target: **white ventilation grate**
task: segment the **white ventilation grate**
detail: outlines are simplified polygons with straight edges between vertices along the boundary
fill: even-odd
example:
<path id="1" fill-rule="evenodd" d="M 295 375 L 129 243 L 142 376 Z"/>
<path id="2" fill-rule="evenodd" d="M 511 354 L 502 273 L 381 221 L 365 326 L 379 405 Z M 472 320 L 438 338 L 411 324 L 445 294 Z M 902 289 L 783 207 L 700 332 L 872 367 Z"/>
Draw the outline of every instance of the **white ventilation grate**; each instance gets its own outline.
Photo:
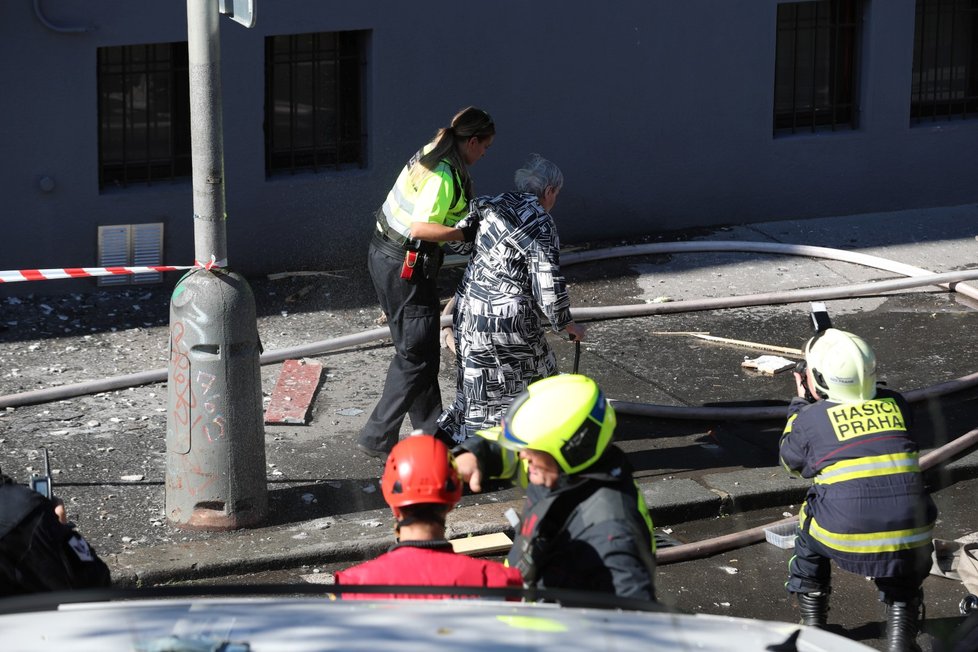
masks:
<path id="1" fill-rule="evenodd" d="M 163 223 L 99 226 L 98 231 L 98 254 L 100 267 L 127 266 L 149 266 L 162 264 Z M 98 278 L 98 286 L 157 283 L 162 281 L 162 274 L 157 271 L 143 274 L 104 276 Z"/>
<path id="2" fill-rule="evenodd" d="M 132 225 L 130 232 L 131 236 L 132 264 L 136 266 L 162 265 L 163 223 L 157 223 Z M 158 283 L 162 281 L 162 273 L 155 272 L 151 273 L 132 275 L 132 282 L 137 284 L 152 283 Z"/>

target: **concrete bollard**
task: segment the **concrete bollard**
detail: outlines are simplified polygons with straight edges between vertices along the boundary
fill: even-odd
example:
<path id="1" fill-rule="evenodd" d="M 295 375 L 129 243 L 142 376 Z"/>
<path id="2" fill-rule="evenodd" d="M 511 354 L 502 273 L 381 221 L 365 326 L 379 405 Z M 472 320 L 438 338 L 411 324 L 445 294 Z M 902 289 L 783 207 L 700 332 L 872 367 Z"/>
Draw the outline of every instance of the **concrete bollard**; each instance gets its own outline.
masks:
<path id="1" fill-rule="evenodd" d="M 166 446 L 167 454 L 165 486 L 167 519 L 177 527 L 200 530 L 227 530 L 256 525 L 268 515 L 264 432 L 259 357 L 260 353 L 254 297 L 243 276 L 224 270 L 197 269 L 182 277 L 171 296 Z"/>

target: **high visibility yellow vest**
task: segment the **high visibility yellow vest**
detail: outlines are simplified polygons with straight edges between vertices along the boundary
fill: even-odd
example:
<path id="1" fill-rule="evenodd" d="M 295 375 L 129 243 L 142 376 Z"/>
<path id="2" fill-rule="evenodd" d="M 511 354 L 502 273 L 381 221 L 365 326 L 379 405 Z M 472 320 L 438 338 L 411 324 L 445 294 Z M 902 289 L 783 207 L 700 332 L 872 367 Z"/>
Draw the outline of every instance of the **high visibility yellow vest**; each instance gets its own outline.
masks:
<path id="1" fill-rule="evenodd" d="M 433 170 L 425 174 L 416 188 L 411 177 L 410 164 L 403 168 L 388 195 L 382 207 L 382 213 L 390 229 L 408 238 L 412 222 L 431 222 L 453 226 L 467 214 L 468 201 L 456 170 L 446 161 L 442 160 Z M 432 145 L 427 145 L 425 151 L 429 150 Z"/>

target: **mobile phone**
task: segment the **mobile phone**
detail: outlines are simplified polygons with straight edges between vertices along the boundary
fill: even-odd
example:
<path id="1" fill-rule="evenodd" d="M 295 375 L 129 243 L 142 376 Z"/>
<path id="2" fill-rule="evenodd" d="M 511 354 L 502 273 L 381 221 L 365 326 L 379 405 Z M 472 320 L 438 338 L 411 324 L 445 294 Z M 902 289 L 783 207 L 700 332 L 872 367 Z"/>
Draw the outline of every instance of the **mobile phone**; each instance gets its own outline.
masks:
<path id="1" fill-rule="evenodd" d="M 831 320 L 824 302 L 812 302 L 810 305 L 813 330 L 817 333 L 821 333 L 832 327 Z"/>
<path id="2" fill-rule="evenodd" d="M 29 485 L 31 489 L 44 496 L 50 500 L 52 496 L 51 491 L 51 485 L 50 478 L 43 476 L 32 476 L 29 481 Z"/>
<path id="3" fill-rule="evenodd" d="M 29 481 L 29 487 L 33 490 L 49 499 L 52 499 L 52 482 L 50 470 L 48 449 L 44 448 L 44 471 L 43 475 L 32 474 Z"/>

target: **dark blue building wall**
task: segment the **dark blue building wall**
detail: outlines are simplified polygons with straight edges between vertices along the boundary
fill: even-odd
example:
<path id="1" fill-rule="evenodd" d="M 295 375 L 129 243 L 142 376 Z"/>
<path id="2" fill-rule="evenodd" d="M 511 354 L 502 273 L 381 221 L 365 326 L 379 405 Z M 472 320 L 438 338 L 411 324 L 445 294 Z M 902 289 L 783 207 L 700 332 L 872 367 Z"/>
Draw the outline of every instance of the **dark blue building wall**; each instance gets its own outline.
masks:
<path id="1" fill-rule="evenodd" d="M 405 160 L 466 104 L 482 105 L 495 117 L 498 133 L 490 152 L 472 169 L 478 194 L 511 190 L 512 172 L 534 151 L 560 164 L 567 180 L 555 212 L 564 242 L 637 235 L 688 227 L 978 203 L 975 169 L 978 120 L 911 126 L 909 116 L 914 18 L 914 0 L 868 0 L 863 23 L 859 78 L 859 128 L 853 131 L 774 138 L 772 131 L 776 0 L 624 0 L 607 3 L 573 3 L 557 0 L 498 0 L 491 3 L 292 0 L 258 0 L 257 26 L 250 30 L 221 18 L 228 245 L 230 264 L 247 275 L 299 269 L 361 268 L 373 215 Z M 0 269 L 91 266 L 97 261 L 97 225 L 165 222 L 165 263 L 190 264 L 194 256 L 191 181 L 100 192 L 98 187 L 96 51 L 97 47 L 186 40 L 186 4 L 180 1 L 136 2 L 73 0 L 38 3 L 48 21 L 59 26 L 92 26 L 90 31 L 63 34 L 43 25 L 30 1 L 0 3 L 0 121 L 3 131 Z M 367 167 L 359 170 L 265 178 L 263 145 L 264 38 L 270 35 L 368 29 L 365 118 Z M 38 184 L 45 175 L 56 182 L 47 193 Z"/>

